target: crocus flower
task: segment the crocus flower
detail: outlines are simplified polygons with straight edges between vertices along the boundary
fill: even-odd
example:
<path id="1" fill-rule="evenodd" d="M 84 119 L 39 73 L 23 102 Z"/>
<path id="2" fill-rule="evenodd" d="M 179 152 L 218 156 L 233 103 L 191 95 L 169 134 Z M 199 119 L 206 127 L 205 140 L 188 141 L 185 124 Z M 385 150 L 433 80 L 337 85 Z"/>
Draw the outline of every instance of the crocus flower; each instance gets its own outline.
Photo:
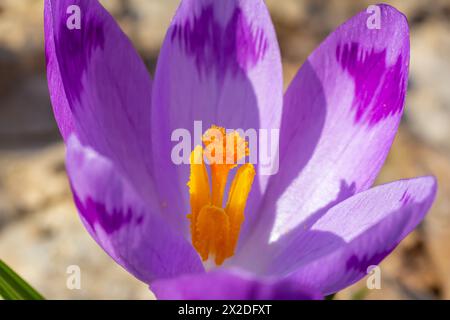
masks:
<path id="1" fill-rule="evenodd" d="M 379 28 L 367 23 L 373 13 L 362 12 L 336 29 L 308 58 L 283 95 L 282 71 L 279 47 L 267 8 L 262 0 L 183 0 L 173 18 L 160 52 L 154 80 L 149 75 L 144 64 L 114 20 L 96 0 L 45 0 L 45 33 L 48 83 L 55 116 L 67 148 L 66 166 L 75 202 L 85 227 L 102 248 L 118 263 L 136 277 L 148 284 L 158 298 L 313 299 L 337 292 L 364 277 L 369 266 L 378 264 L 418 225 L 432 204 L 437 189 L 434 177 L 423 177 L 393 182 L 371 188 L 392 143 L 402 115 L 407 87 L 409 59 L 409 32 L 406 18 L 391 6 L 379 5 Z M 195 121 L 202 121 L 206 129 L 279 129 L 279 171 L 272 175 L 262 175 L 262 163 L 207 166 L 206 161 L 177 165 L 171 159 L 173 131 L 182 127 L 192 132 Z M 201 157 L 211 141 L 193 146 L 191 158 Z M 232 133 L 247 155 L 253 152 L 243 136 Z"/>

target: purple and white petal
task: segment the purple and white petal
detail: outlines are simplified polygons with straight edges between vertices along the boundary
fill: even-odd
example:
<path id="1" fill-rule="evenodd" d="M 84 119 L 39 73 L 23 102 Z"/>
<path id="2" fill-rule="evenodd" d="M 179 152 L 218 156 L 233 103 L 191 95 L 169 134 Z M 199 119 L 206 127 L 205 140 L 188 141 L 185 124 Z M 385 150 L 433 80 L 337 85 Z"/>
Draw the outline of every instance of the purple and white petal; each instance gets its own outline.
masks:
<path id="1" fill-rule="evenodd" d="M 260 279 L 236 270 L 228 270 L 226 271 L 219 271 L 187 275 L 172 279 L 154 281 L 150 287 L 158 299 L 171 300 L 277 300 L 318 300 L 324 297 L 317 291 L 300 285 L 294 281 L 287 279 Z"/>
<path id="2" fill-rule="evenodd" d="M 270 181 L 264 201 L 265 205 L 258 229 L 250 247 L 266 242 L 274 242 L 313 215 L 325 212 L 334 205 L 356 193 L 371 187 L 390 149 L 402 115 L 407 86 L 409 59 L 409 31 L 406 17 L 391 6 L 378 5 L 380 12 L 380 29 L 373 27 L 374 12 L 362 12 L 338 28 L 312 53 L 298 73 L 285 94 L 280 143 L 280 170 Z"/>
<path id="3" fill-rule="evenodd" d="M 308 285 L 313 285 L 326 295 L 336 292 L 354 283 L 366 275 L 369 266 L 378 265 L 422 220 L 430 208 L 435 198 L 437 187 L 436 179 L 432 177 L 423 177 L 406 180 L 402 180 L 375 187 L 351 197 L 337 205 L 309 225 L 305 224 L 280 239 L 267 253 L 271 260 L 265 273 L 283 275 L 289 274 L 295 280 Z"/>
<path id="4" fill-rule="evenodd" d="M 66 164 L 76 205 L 83 223 L 92 236 L 105 251 L 118 263 L 142 281 L 149 283 L 156 278 L 173 277 L 184 273 L 199 272 L 203 271 L 203 267 L 198 255 L 190 244 L 165 221 L 158 213 L 158 206 L 142 200 L 133 187 L 116 169 L 113 163 L 108 159 L 102 156 L 91 148 L 82 146 L 73 134 L 67 141 L 67 155 Z"/>
<path id="5" fill-rule="evenodd" d="M 275 32 L 267 8 L 262 0 L 235 0 L 225 1 L 203 0 L 183 0 L 180 5 L 165 38 L 158 61 L 154 84 L 153 103 L 153 144 L 158 153 L 154 166 L 166 168 L 155 173 L 159 182 L 162 201 L 166 203 L 166 213 L 183 223 L 183 228 L 187 231 L 185 214 L 189 212 L 188 192 L 186 186 L 189 175 L 189 166 L 172 164 L 171 151 L 178 141 L 172 142 L 170 137 L 175 129 L 187 129 L 191 135 L 197 134 L 197 140 L 189 142 L 200 145 L 201 130 L 194 133 L 194 121 L 202 121 L 202 130 L 206 130 L 213 124 L 230 129 L 240 129 L 279 128 L 282 99 L 282 76 L 280 54 Z M 255 214 L 257 204 L 266 184 L 266 177 L 260 175 L 253 186 L 248 206 L 248 212 Z M 185 159 L 189 161 L 189 153 L 184 153 Z M 249 152 L 257 154 L 257 150 L 253 149 Z M 178 197 L 183 201 L 172 201 Z M 256 167 L 257 174 L 262 168 Z"/>
<path id="6" fill-rule="evenodd" d="M 153 197 L 151 165 L 151 134 L 150 127 L 152 82 L 143 62 L 128 39 L 108 12 L 95 0 L 45 0 L 45 34 L 47 65 L 49 88 L 56 119 L 65 140 L 72 133 L 76 134 L 82 143 L 93 148 L 113 161 L 116 166 L 146 199 Z"/>

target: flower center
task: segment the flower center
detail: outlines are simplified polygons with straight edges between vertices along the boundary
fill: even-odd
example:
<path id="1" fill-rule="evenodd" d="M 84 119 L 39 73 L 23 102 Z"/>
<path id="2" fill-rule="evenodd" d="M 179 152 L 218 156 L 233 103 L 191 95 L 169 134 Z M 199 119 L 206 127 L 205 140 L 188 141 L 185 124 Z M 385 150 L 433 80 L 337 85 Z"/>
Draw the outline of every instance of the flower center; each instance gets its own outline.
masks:
<path id="1" fill-rule="evenodd" d="M 187 216 L 190 220 L 191 228 L 192 244 L 205 262 L 211 256 L 215 256 L 215 263 L 220 266 L 226 259 L 233 256 L 238 240 L 241 226 L 244 219 L 244 211 L 247 200 L 255 175 L 255 170 L 253 165 L 249 163 L 241 165 L 236 172 L 229 191 L 226 206 L 223 208 L 223 200 L 225 189 L 230 171 L 238 166 L 238 161 L 249 155 L 248 143 L 235 131 L 226 133 L 224 128 L 213 126 L 202 136 L 202 141 L 205 147 L 196 146 L 190 157 L 190 178 L 188 183 L 190 196 L 191 213 Z M 202 160 L 206 157 L 209 163 L 211 178 L 210 186 L 206 163 Z"/>

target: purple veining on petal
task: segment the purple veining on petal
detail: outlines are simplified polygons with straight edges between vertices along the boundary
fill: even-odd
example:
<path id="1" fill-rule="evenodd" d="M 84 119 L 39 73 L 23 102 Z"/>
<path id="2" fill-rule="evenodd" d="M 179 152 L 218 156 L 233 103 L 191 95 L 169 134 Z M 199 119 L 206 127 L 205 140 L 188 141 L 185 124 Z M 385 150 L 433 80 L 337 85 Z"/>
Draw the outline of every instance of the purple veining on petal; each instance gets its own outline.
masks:
<path id="1" fill-rule="evenodd" d="M 87 198 L 84 204 L 74 191 L 73 193 L 74 197 L 74 201 L 81 214 L 85 220 L 89 225 L 94 232 L 96 233 L 95 224 L 99 224 L 104 231 L 108 234 L 112 234 L 114 232 L 119 230 L 123 226 L 131 222 L 133 215 L 129 207 L 126 212 L 124 212 L 118 209 L 113 209 L 113 212 L 108 212 L 105 205 L 102 203 L 97 202 L 90 198 Z M 136 220 L 136 224 L 141 224 L 143 220 L 143 216 L 139 216 Z"/>
<path id="2" fill-rule="evenodd" d="M 264 58 L 268 48 L 268 41 L 262 28 L 254 28 L 246 19 L 240 8 L 235 9 L 227 25 L 223 28 L 215 19 L 213 5 L 203 8 L 199 16 L 186 20 L 184 23 L 175 25 L 172 29 L 171 34 L 171 42 L 178 41 L 180 45 L 187 54 L 194 57 L 196 66 L 200 74 L 205 73 L 209 73 L 215 70 L 218 77 L 222 77 L 228 71 L 235 73 L 241 69 L 248 70 L 254 67 L 258 62 Z"/>
<path id="3" fill-rule="evenodd" d="M 403 205 L 406 205 L 412 202 L 412 198 L 410 194 L 409 195 L 408 190 L 406 190 L 403 194 L 400 200 L 400 203 L 401 201 Z"/>
<path id="4" fill-rule="evenodd" d="M 377 52 L 373 49 L 368 51 L 355 42 L 337 46 L 336 51 L 336 57 L 341 66 L 345 70 L 354 78 L 355 88 L 355 96 L 353 102 L 353 106 L 356 110 L 355 119 L 356 123 L 366 123 L 373 125 L 386 118 L 401 112 L 404 104 L 406 88 L 407 86 L 405 75 L 406 73 L 404 68 L 402 55 L 399 55 L 395 64 L 388 67 L 386 64 L 386 49 L 382 51 Z"/>
<path id="5" fill-rule="evenodd" d="M 103 25 L 100 19 L 94 16 L 82 16 L 81 23 L 81 29 L 69 29 L 66 25 L 66 19 L 60 19 L 59 33 L 55 40 L 56 46 L 59 51 L 59 60 L 61 73 L 66 82 L 65 85 L 66 94 L 69 101 L 79 101 L 80 95 L 83 89 L 82 78 L 83 74 L 86 70 L 93 52 L 98 48 L 104 49 L 105 37 L 105 33 L 103 29 Z"/>
<path id="6" fill-rule="evenodd" d="M 356 255 L 352 255 L 347 261 L 346 263 L 346 267 L 347 271 L 354 270 L 355 270 L 361 273 L 366 274 L 367 272 L 367 268 L 372 265 L 377 265 L 388 255 L 392 252 L 394 248 L 392 248 L 376 254 L 370 257 L 366 256 L 360 258 Z"/>

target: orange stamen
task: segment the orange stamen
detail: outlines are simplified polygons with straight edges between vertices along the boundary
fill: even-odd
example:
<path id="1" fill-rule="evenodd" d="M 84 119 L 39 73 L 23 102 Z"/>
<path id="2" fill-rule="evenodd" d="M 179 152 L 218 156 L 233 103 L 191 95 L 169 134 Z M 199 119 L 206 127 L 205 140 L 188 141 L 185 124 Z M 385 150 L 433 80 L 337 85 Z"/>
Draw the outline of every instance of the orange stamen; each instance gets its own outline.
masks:
<path id="1" fill-rule="evenodd" d="M 191 168 L 190 179 L 188 183 L 190 195 L 191 211 L 188 217 L 191 221 L 191 233 L 193 245 L 204 261 L 211 255 L 215 256 L 215 264 L 220 265 L 226 259 L 233 256 L 237 245 L 241 226 L 244 220 L 244 210 L 255 175 L 253 164 L 244 164 L 238 170 L 231 185 L 225 210 L 223 206 L 224 192 L 230 171 L 238 165 L 238 161 L 249 155 L 248 143 L 235 131 L 226 133 L 224 128 L 213 126 L 201 137 L 206 149 L 198 145 L 191 154 Z M 211 186 L 209 185 L 208 176 L 203 156 L 209 161 L 211 172 Z"/>

